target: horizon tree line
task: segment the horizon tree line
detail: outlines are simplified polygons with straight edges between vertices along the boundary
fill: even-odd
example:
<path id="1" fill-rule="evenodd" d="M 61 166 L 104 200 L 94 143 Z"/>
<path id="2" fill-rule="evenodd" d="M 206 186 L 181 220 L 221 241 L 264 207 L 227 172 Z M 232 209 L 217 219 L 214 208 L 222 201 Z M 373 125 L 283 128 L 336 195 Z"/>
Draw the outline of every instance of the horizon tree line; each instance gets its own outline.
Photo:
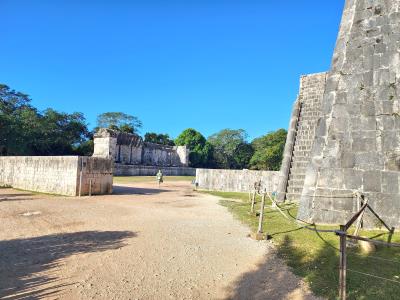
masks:
<path id="1" fill-rule="evenodd" d="M 79 112 L 69 113 L 59 112 L 50 108 L 40 111 L 32 105 L 30 97 L 26 94 L 13 90 L 4 84 L 0 84 L 0 155 L 93 155 L 93 135 L 99 128 L 104 127 L 124 132 L 138 134 L 143 125 L 139 118 L 122 112 L 104 112 L 97 117 L 96 126 L 93 130 L 89 130 L 84 114 Z M 191 167 L 235 169 L 279 170 L 281 162 L 287 134 L 286 129 L 279 129 L 248 142 L 248 135 L 244 129 L 224 129 L 206 138 L 198 131 L 192 128 L 184 129 L 175 140 L 165 133 L 146 132 L 143 141 L 172 146 L 186 145 L 190 151 L 189 158 Z"/>

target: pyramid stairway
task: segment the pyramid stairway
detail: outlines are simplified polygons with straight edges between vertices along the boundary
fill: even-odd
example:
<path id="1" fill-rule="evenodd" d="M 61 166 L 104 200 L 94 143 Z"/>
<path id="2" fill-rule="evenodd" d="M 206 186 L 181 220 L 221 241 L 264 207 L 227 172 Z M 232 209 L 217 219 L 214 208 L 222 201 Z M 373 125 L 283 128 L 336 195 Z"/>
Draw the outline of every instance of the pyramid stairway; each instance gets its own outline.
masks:
<path id="1" fill-rule="evenodd" d="M 305 177 L 306 169 L 310 160 L 310 154 L 314 138 L 316 126 L 320 115 L 320 111 L 321 101 L 324 93 L 326 77 L 326 73 L 319 73 L 310 75 L 302 76 L 298 101 L 300 101 L 300 109 L 294 146 L 291 158 L 291 164 L 286 191 L 286 200 L 299 202 L 302 191 Z"/>

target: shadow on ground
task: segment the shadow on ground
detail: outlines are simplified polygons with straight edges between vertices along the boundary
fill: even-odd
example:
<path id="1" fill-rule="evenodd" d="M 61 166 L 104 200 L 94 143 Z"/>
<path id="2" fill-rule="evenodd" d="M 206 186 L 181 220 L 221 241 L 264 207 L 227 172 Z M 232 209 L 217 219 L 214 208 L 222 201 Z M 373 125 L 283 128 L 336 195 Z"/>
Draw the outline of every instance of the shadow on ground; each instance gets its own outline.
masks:
<path id="1" fill-rule="evenodd" d="M 290 299 L 305 300 L 318 299 L 310 293 L 304 294 L 304 289 L 302 289 L 302 283 L 300 279 L 291 273 L 282 260 L 278 259 L 276 255 L 267 254 L 264 258 L 262 262 L 257 265 L 255 270 L 244 274 L 237 279 L 227 290 L 229 297 L 226 299 L 235 300 L 273 300 Z"/>
<path id="2" fill-rule="evenodd" d="M 28 193 L 14 193 L 12 194 L 0 194 L 0 199 L 5 198 L 14 198 L 23 197 L 34 196 L 34 194 Z"/>
<path id="3" fill-rule="evenodd" d="M 133 187 L 127 186 L 113 185 L 113 194 L 116 195 L 152 195 L 166 192 L 170 192 L 171 191 L 163 189 L 143 188 Z"/>
<path id="4" fill-rule="evenodd" d="M 97 252 L 118 249 L 126 245 L 124 239 L 135 237 L 136 233 L 128 231 L 87 231 L 83 232 L 56 234 L 31 238 L 0 241 L 0 298 L 15 299 L 40 299 L 44 297 L 55 297 L 60 294 L 68 284 L 62 283 L 62 278 L 58 278 L 52 271 L 60 265 L 60 260 L 71 255 L 83 253 Z"/>

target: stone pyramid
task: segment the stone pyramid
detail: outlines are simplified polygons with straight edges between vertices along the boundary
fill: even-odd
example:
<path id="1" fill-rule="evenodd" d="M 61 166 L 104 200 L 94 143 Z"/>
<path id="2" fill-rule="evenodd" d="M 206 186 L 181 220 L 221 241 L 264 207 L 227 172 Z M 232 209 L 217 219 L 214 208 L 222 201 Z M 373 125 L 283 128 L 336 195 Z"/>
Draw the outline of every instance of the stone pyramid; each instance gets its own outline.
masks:
<path id="1" fill-rule="evenodd" d="M 400 0 L 347 0 L 345 6 L 331 68 L 325 79 L 324 87 L 319 89 L 321 99 L 319 113 L 315 122 L 310 123 L 313 136 L 312 148 L 304 148 L 303 159 L 306 163 L 296 168 L 296 155 L 302 145 L 307 146 L 298 130 L 301 125 L 301 112 L 298 105 L 295 106 L 288 138 L 282 170 L 283 184 L 280 184 L 280 194 L 288 196 L 294 192 L 298 193 L 300 200 L 299 219 L 319 223 L 337 224 L 346 222 L 357 209 L 357 201 L 354 193 L 359 191 L 366 195 L 370 204 L 386 222 L 394 226 L 400 225 L 400 193 L 399 189 L 400 173 L 400 14 Z M 300 184 L 300 189 L 287 190 L 291 183 L 294 187 Z"/>

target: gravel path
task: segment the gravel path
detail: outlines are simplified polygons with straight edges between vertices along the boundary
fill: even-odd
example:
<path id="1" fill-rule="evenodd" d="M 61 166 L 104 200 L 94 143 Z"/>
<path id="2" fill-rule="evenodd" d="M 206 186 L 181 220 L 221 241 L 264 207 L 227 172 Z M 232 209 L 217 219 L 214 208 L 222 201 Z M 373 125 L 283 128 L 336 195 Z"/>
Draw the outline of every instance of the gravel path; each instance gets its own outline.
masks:
<path id="1" fill-rule="evenodd" d="M 151 182 L 117 186 L 113 195 L 77 198 L 37 195 L 10 189 L 0 189 L 0 298 L 9 299 L 190 299 L 315 299 L 300 280 L 294 276 L 276 256 L 270 243 L 254 241 L 247 237 L 250 230 L 234 219 L 226 209 L 218 204 L 218 198 L 193 192 L 189 182 L 167 182 L 159 190 L 156 184 Z"/>

